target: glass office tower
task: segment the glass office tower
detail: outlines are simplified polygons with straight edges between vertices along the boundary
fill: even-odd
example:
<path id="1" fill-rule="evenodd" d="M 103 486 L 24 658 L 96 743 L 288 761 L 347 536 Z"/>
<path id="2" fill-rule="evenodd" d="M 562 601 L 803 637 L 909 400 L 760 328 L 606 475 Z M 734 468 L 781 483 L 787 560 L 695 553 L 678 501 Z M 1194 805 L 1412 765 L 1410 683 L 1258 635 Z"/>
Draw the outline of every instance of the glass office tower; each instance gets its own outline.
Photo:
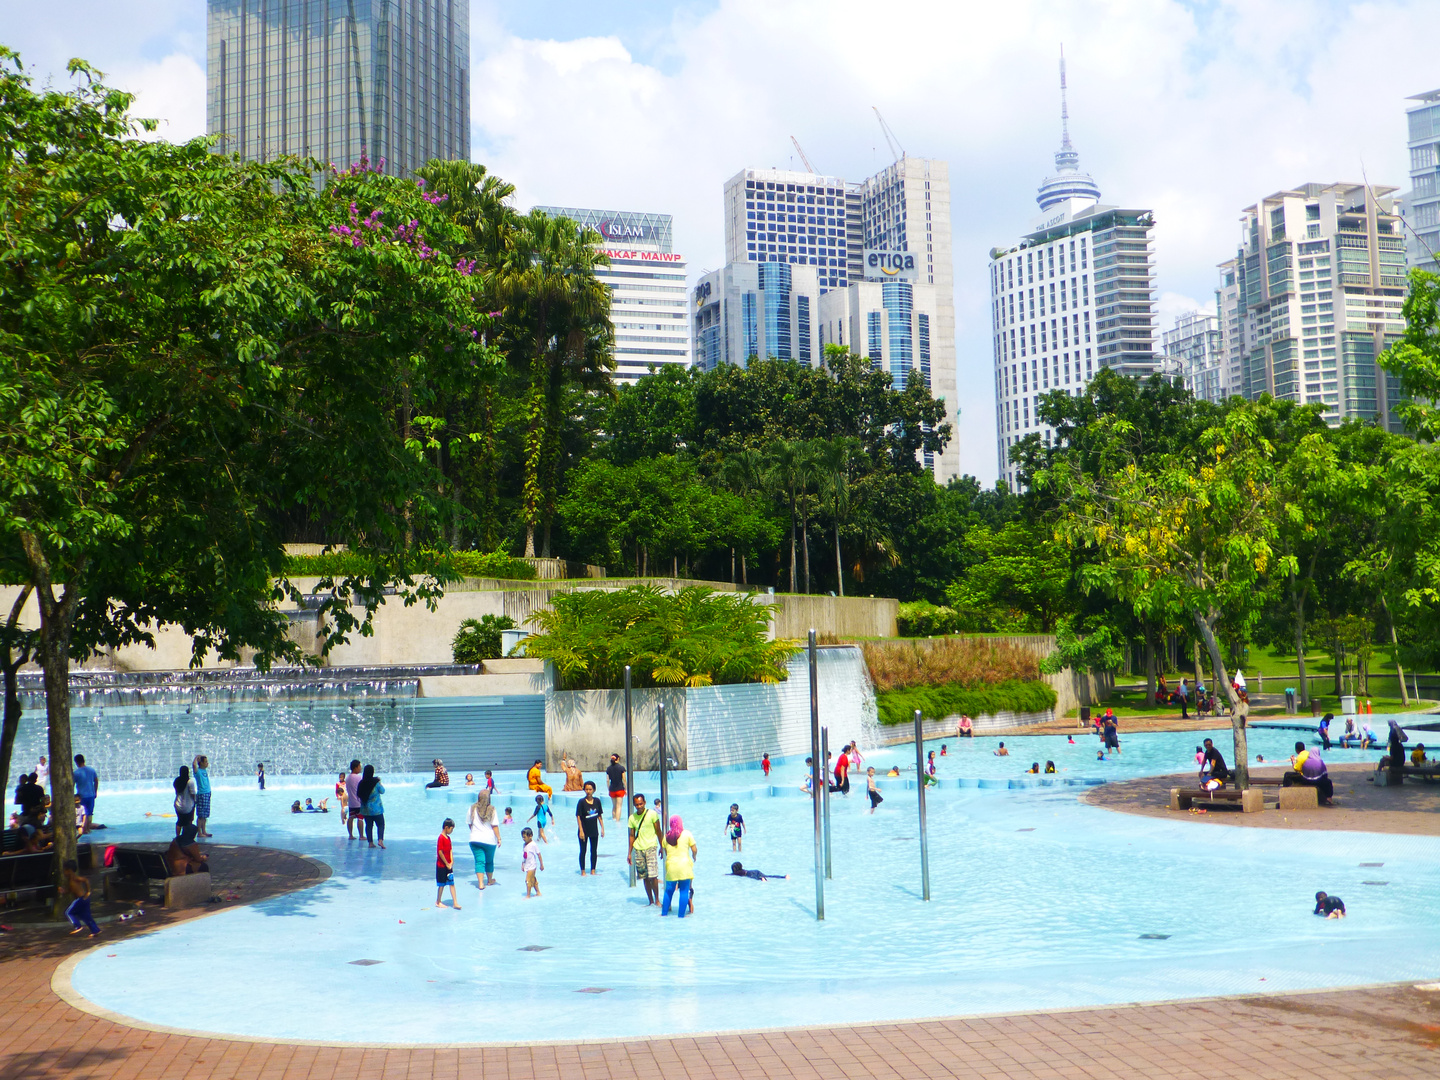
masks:
<path id="1" fill-rule="evenodd" d="M 432 158 L 469 160 L 469 9 L 468 0 L 208 0 L 207 132 L 222 136 L 220 149 L 255 161 L 288 154 L 314 157 L 343 169 L 363 158 L 393 174 L 407 175 Z"/>

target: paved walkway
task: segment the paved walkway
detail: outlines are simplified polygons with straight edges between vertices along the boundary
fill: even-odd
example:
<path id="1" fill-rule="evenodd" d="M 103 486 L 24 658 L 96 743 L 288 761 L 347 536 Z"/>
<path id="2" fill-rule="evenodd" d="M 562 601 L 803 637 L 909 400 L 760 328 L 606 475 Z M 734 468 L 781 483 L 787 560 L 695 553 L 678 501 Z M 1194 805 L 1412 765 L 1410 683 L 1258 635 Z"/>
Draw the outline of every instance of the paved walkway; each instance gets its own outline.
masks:
<path id="1" fill-rule="evenodd" d="M 1318 829 L 1440 836 L 1440 784 L 1407 780 L 1401 787 L 1377 787 L 1369 781 L 1374 766 L 1361 763 L 1330 766 L 1328 771 L 1336 788 L 1332 806 L 1302 811 L 1269 810 L 1244 815 L 1235 807 L 1218 807 L 1203 814 L 1177 813 L 1168 808 L 1171 787 L 1195 788 L 1197 775 L 1192 772 L 1105 784 L 1082 795 L 1084 801 L 1113 810 L 1159 818 L 1179 817 L 1208 824 L 1285 829 Z M 1277 777 L 1288 767 L 1251 767 L 1251 776 Z"/>

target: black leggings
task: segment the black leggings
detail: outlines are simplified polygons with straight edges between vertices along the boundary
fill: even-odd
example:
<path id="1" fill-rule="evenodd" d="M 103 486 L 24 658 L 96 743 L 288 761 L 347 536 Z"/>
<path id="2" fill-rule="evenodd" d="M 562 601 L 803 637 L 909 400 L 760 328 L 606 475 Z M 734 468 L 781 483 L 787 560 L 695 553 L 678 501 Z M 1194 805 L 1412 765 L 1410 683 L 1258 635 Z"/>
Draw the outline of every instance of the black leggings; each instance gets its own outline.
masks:
<path id="1" fill-rule="evenodd" d="M 590 869 L 593 873 L 596 868 L 596 861 L 598 857 L 598 829 L 583 825 L 580 837 L 579 863 L 582 874 L 585 869 L 585 861 L 587 846 L 588 845 L 590 857 Z"/>
<path id="2" fill-rule="evenodd" d="M 365 816 L 365 834 L 367 841 L 374 842 L 377 828 L 379 841 L 383 844 L 385 829 L 384 814 Z"/>

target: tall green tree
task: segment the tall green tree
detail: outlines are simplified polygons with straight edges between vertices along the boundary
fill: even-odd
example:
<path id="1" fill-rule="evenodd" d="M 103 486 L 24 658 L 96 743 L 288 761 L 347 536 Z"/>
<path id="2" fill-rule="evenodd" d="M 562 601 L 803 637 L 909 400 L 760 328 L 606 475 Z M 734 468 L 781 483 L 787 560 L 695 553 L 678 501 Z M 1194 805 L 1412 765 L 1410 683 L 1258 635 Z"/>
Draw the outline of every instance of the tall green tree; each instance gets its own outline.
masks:
<path id="1" fill-rule="evenodd" d="M 820 482 L 821 497 L 832 522 L 838 595 L 844 597 L 844 577 L 841 547 L 841 529 L 850 511 L 850 479 L 852 464 L 861 451 L 858 439 L 850 436 L 843 436 L 833 439 L 816 441 L 814 456 L 815 469 Z"/>
<path id="2" fill-rule="evenodd" d="M 31 586 L 41 614 L 37 655 L 43 670 L 55 806 L 72 802 L 69 665 L 99 648 L 151 640 L 155 627 L 175 623 L 193 637 L 195 661 L 255 648 L 257 662 L 298 654 L 275 600 L 298 592 L 285 583 L 283 541 L 287 516 L 299 507 L 364 560 L 365 572 L 335 583 L 325 606 L 335 642 L 360 625 L 351 604 L 372 612 L 386 583 L 399 580 L 408 602 L 434 597 L 438 581 L 414 578 L 422 565 L 411 541 L 425 538 L 442 512 L 427 459 L 399 437 L 395 422 L 408 387 L 426 380 L 427 369 L 488 358 L 472 336 L 480 324 L 468 279 L 440 254 L 449 229 L 415 185 L 363 168 L 331 176 L 317 192 L 311 164 L 241 164 L 214 155 L 202 139 L 179 146 L 142 140 L 126 94 L 104 87 L 81 61 L 72 62 L 73 88 L 36 90 L 14 54 L 0 47 L 0 366 L 0 574 Z M 74 818 L 58 814 L 55 845 L 62 859 L 75 855 Z"/>

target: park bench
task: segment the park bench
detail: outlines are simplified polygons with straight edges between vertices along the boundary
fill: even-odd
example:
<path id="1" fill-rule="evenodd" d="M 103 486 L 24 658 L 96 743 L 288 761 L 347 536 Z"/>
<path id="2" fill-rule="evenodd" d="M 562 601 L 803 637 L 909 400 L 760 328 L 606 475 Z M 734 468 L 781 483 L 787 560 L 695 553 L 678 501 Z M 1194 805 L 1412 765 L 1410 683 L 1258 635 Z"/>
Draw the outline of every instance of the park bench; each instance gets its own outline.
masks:
<path id="1" fill-rule="evenodd" d="M 1230 788 L 1224 788 L 1214 791 L 1199 789 L 1191 789 L 1171 788 L 1170 809 L 1177 811 L 1188 810 L 1192 805 L 1209 807 L 1221 805 L 1238 805 L 1242 813 L 1260 812 L 1265 809 L 1264 794 L 1259 788 L 1253 786 L 1245 790 Z"/>
<path id="2" fill-rule="evenodd" d="M 40 852 L 28 854 L 0 856 L 0 894 L 11 894 L 30 893 L 42 899 L 54 896 L 56 889 L 54 878 L 54 857 L 52 852 Z"/>
<path id="3" fill-rule="evenodd" d="M 1413 776 L 1430 782 L 1440 776 L 1440 763 L 1421 765 L 1407 765 L 1403 767 L 1402 772 L 1404 776 Z"/>
<path id="4" fill-rule="evenodd" d="M 163 906 L 168 909 L 192 906 L 209 902 L 212 890 L 211 875 L 207 872 L 175 876 L 161 852 L 143 849 L 116 847 L 114 855 L 115 875 L 106 879 L 106 898 L 114 898 L 129 885 L 143 887 L 145 898 L 154 897 L 163 899 Z"/>

